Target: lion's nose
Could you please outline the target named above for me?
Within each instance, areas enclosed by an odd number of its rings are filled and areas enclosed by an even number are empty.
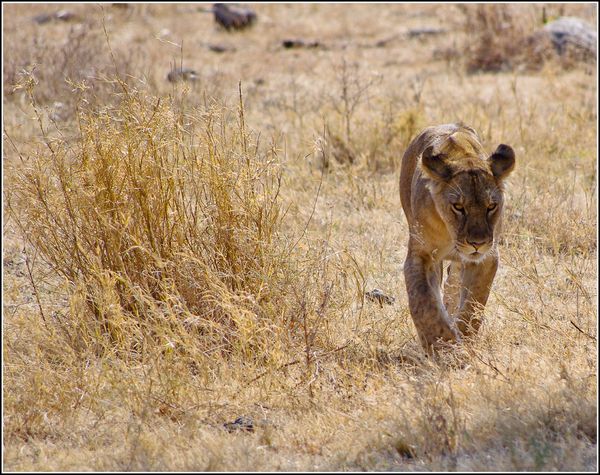
[[[489,241],[485,240],[478,240],[468,241],[470,240],[466,241],[477,250],[478,249],[484,245]]]

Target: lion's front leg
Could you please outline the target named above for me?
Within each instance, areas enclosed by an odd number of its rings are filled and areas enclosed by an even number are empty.
[[[462,270],[462,284],[460,304],[457,316],[457,326],[463,336],[468,337],[477,334],[482,322],[482,312],[487,302],[491,288],[498,266],[498,254],[492,254],[484,260],[476,263],[467,262],[463,263]]]
[[[409,308],[422,345],[428,353],[440,346],[445,342],[454,342],[459,341],[460,337],[441,300],[439,266],[430,256],[412,252],[409,245],[409,251],[404,267],[405,282],[409,299]]]
[[[449,264],[447,277],[444,286],[444,296],[443,300],[447,311],[450,315],[455,315],[459,308],[463,274],[463,270],[462,263],[458,261],[454,261]]]

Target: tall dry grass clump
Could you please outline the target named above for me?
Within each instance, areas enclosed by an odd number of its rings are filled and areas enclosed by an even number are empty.
[[[122,89],[117,106],[84,111],[79,116],[79,135],[73,146],[45,131],[45,145],[33,156],[21,159],[9,200],[10,213],[26,240],[69,285],[70,314],[66,320],[56,320],[69,346],[78,351],[92,349],[97,354],[115,353],[125,358],[143,358],[147,348],[161,348],[170,352],[192,352],[197,362],[214,354],[266,359],[273,349],[272,334],[282,328],[277,322],[286,311],[285,299],[290,253],[280,232],[283,213],[278,199],[280,172],[276,146],[259,148],[258,140],[246,130],[241,99],[237,115],[214,106],[188,112],[166,99],[158,99],[119,84]]]
[[[465,31],[471,32],[467,48],[467,70],[471,72],[478,71],[499,71],[505,69],[510,69],[512,61],[519,51],[520,43],[525,34],[522,22],[516,21],[518,18],[512,5],[500,4],[489,5],[481,4],[474,6],[463,6],[463,12],[465,16]]]
[[[467,34],[465,57],[467,71],[472,72],[482,71],[487,72],[507,71],[519,67],[530,69],[540,68],[544,62],[555,56],[549,39],[534,38],[533,33],[543,26],[542,11],[534,5],[500,4],[479,4],[461,6],[464,16],[464,30]]]

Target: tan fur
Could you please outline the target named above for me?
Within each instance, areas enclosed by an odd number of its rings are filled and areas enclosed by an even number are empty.
[[[481,311],[486,304],[498,264],[497,238],[501,224],[503,208],[503,181],[514,167],[514,152],[509,146],[501,145],[488,158],[476,132],[463,124],[448,124],[427,128],[411,142],[403,157],[400,176],[400,193],[402,206],[408,222],[410,234],[404,272],[411,314],[422,344],[429,353],[448,342],[452,343],[475,334],[481,325]],[[443,260],[451,260],[442,298]]]

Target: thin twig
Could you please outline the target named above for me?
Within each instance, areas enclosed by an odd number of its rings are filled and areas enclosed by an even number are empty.
[[[33,272],[32,267],[33,263],[30,264],[29,257],[25,249],[22,250],[25,256],[25,262],[28,273],[29,279],[34,291],[34,295],[45,327],[48,329],[47,322],[39,296],[39,292],[33,276]],[[34,258],[35,261],[35,255]]]
[[[570,323],[580,332],[584,335],[593,340],[596,341],[597,339],[595,336],[591,335],[584,331],[571,320],[570,319]]]
[[[294,244],[289,250],[288,254],[289,256],[303,238],[307,231],[309,225],[315,213],[317,202],[319,197],[323,182],[325,170],[324,167],[321,171],[321,175],[319,185],[317,189],[311,213],[301,234],[297,240]]]
[[[467,352],[471,354],[482,363],[492,369],[499,375],[501,380],[507,383],[511,383],[510,382],[506,376],[493,364],[489,361],[488,362],[484,361],[482,357],[473,349],[468,349],[467,347]]]
[[[300,363],[302,361],[299,359],[297,359],[290,362],[284,364],[275,369],[274,371],[280,371],[280,370],[293,365]],[[271,370],[267,370],[265,371],[248,382],[245,384],[248,385],[260,379],[266,375],[271,372]]]
[[[4,125],[3,129],[6,137],[16,153],[17,153],[22,163],[26,162],[21,153],[16,146],[12,138],[8,133],[5,126]]]

